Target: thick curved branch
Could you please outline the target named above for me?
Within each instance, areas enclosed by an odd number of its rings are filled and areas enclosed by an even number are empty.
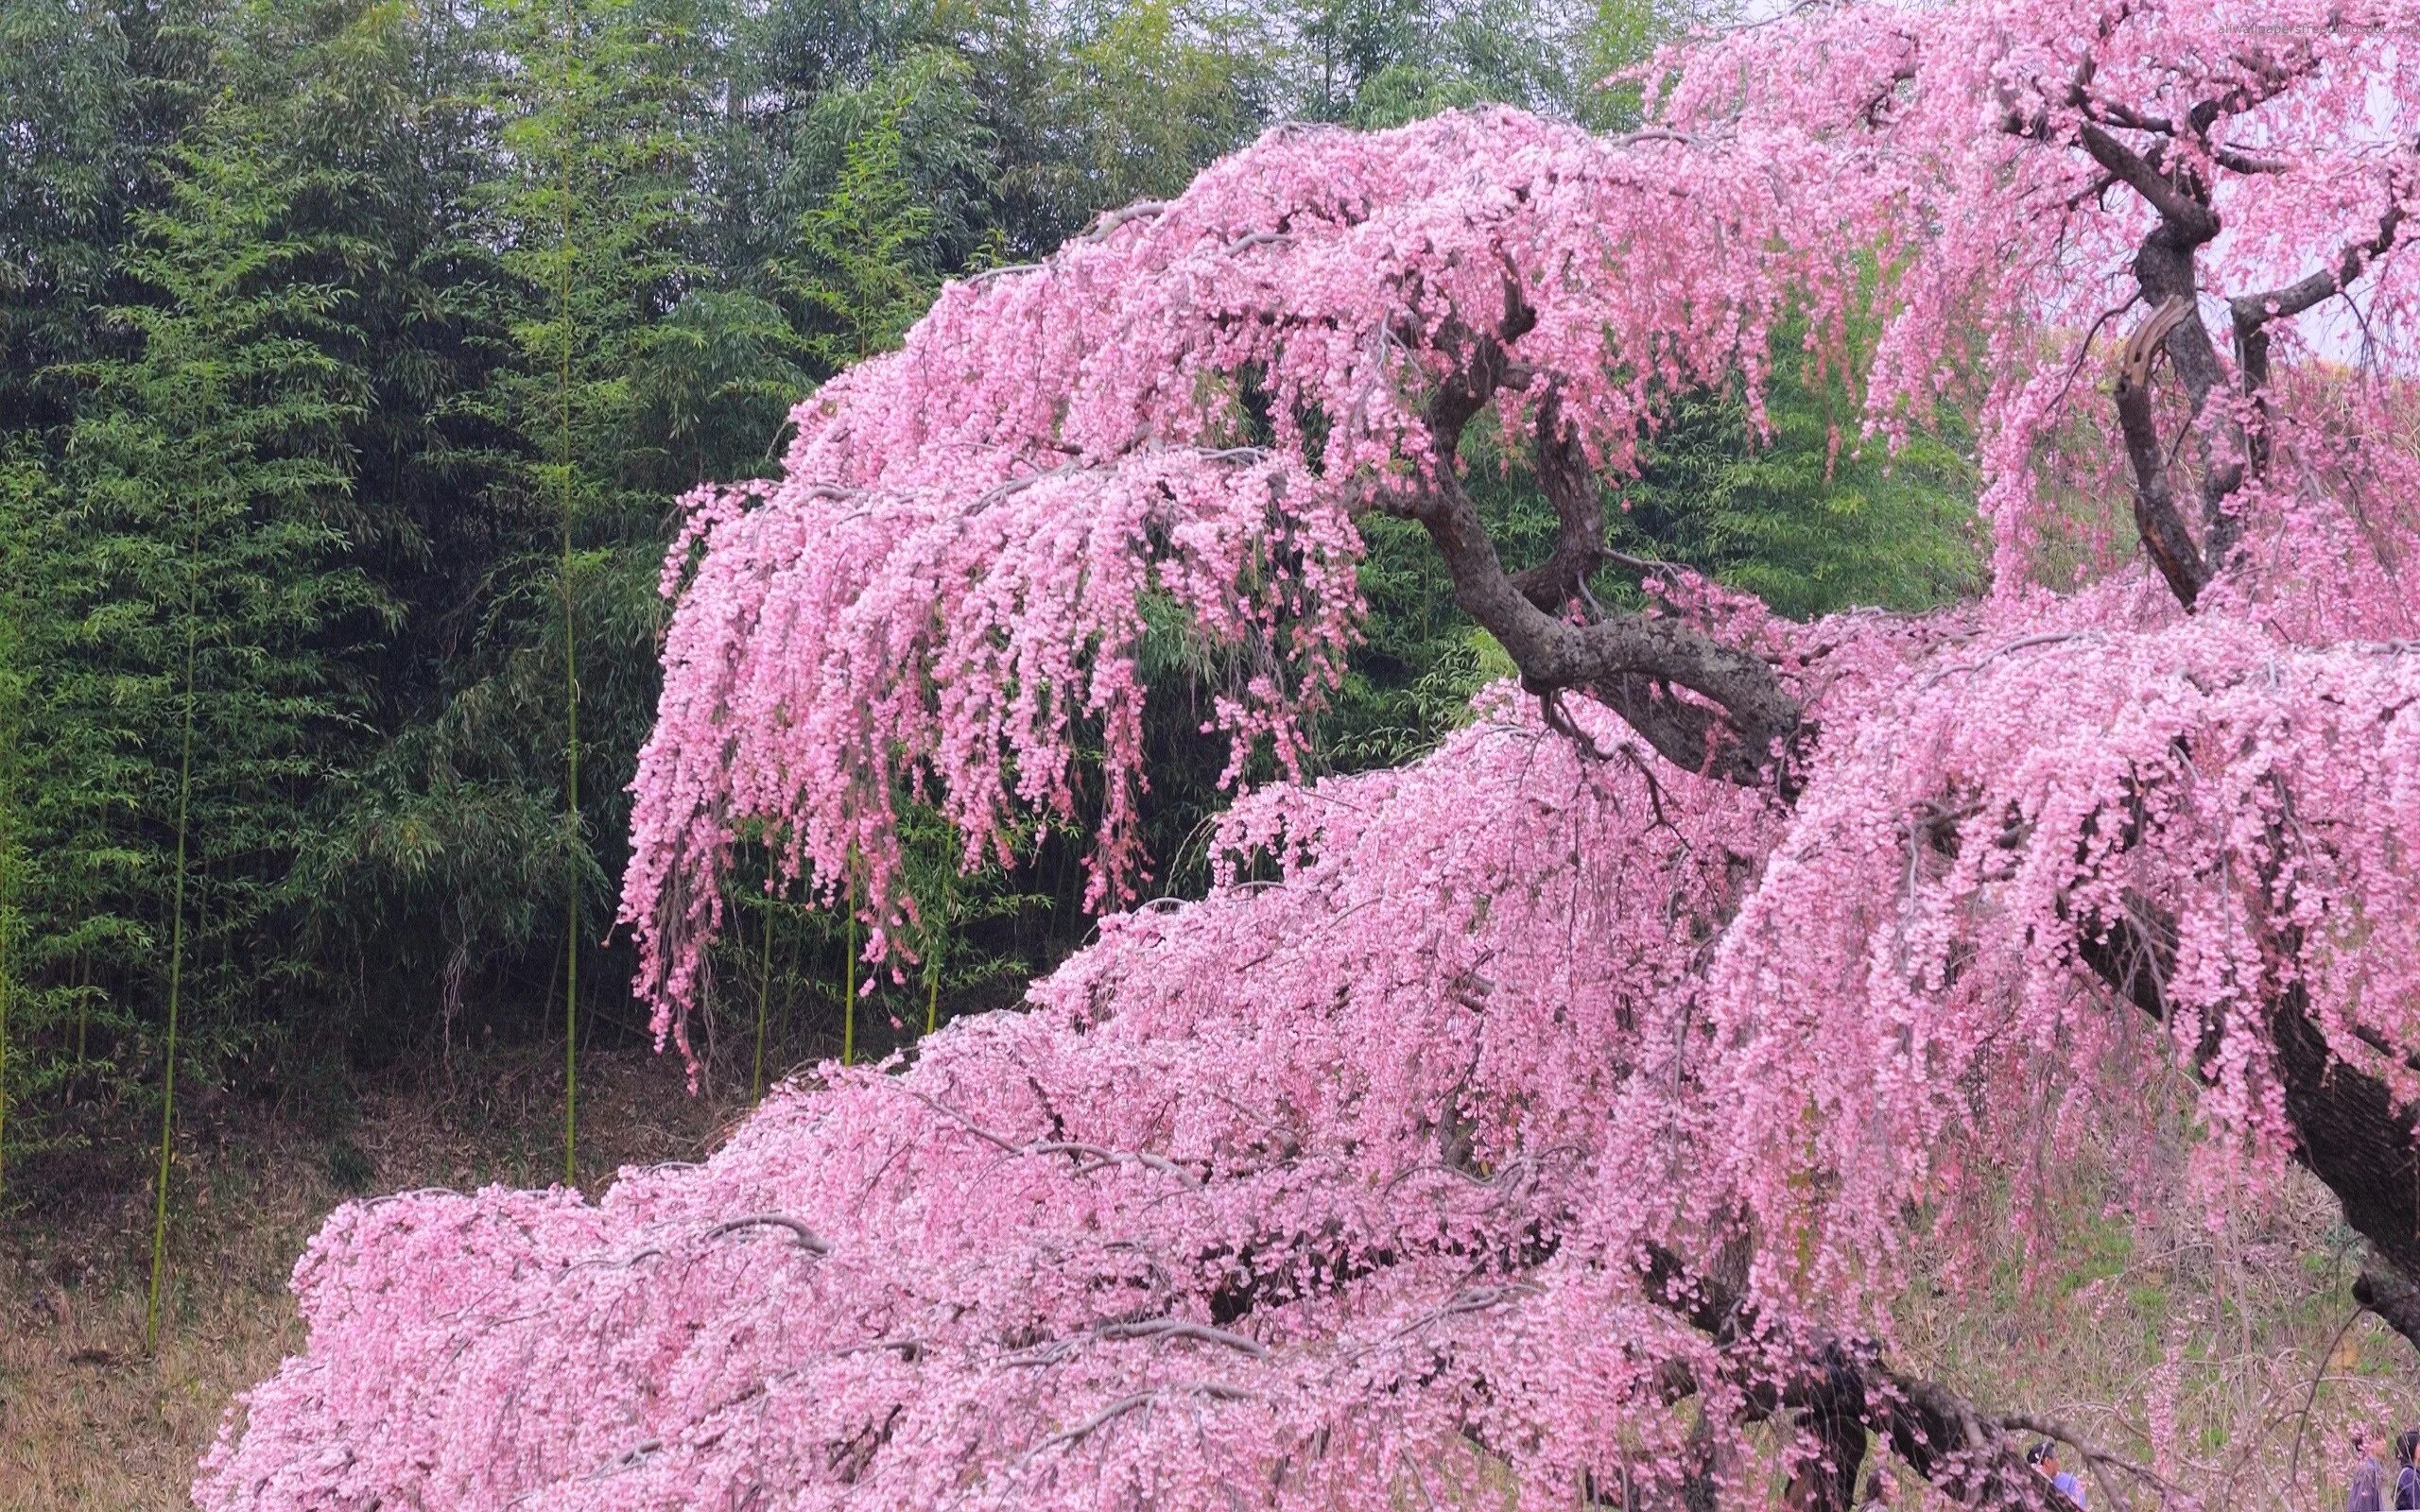
[[[2330,264],[2291,284],[2266,292],[2238,296],[2230,301],[2230,310],[2245,387],[2257,399],[2270,375],[2268,326],[2273,321],[2297,317],[2327,299],[2344,292],[2367,268],[2392,249],[2410,217],[2400,185],[2389,180],[2389,202],[2374,233],[2342,248]]]
[[[1558,546],[1547,563],[1517,577],[1507,572],[1476,506],[1454,473],[1453,463],[1467,423],[1501,387],[1527,379],[1505,351],[1535,319],[1512,287],[1498,335],[1449,334],[1440,344],[1461,354],[1461,366],[1432,393],[1426,416],[1432,439],[1433,474],[1377,502],[1380,509],[1422,524],[1446,563],[1459,607],[1497,640],[1534,694],[1581,688],[1611,707],[1664,756],[1685,768],[1752,786],[1772,778],[1787,794],[1792,782],[1786,758],[1801,737],[1802,710],[1771,664],[1748,652],[1723,644],[1675,620],[1632,614],[1573,619],[1556,612],[1581,593],[1586,575],[1603,560],[1601,507],[1573,438],[1563,430],[1550,399],[1541,408],[1538,452],[1542,479],[1561,519]],[[1683,688],[1703,703],[1677,696]]]
[[[2152,412],[2150,381],[2153,354],[2191,309],[2189,297],[2178,296],[2164,301],[2124,345],[2113,398],[2129,463],[2135,479],[2134,512],[2139,536],[2149,556],[2180,602],[2190,610],[2210,577],[2209,566],[2176,508],[2166,452]]]
[[[2242,386],[2255,406],[2256,418],[2245,439],[2245,461],[2254,477],[2266,472],[2272,444],[2267,430],[2266,390],[2271,375],[2269,326],[2274,320],[2291,318],[2342,291],[2393,248],[2409,216],[2399,186],[2390,182],[2390,201],[2374,234],[2342,249],[2332,264],[2285,286],[2263,293],[2235,297],[2229,303]]]
[[[2295,1143],[2293,1157],[2337,1197],[2346,1224],[2368,1242],[2374,1257],[2355,1284],[2355,1298],[2420,1349],[2420,1153],[2414,1153],[2420,1113],[2399,1102],[2386,1082],[2338,1057],[2312,1013],[2306,986],[2282,971],[2249,1011],[2260,1014]],[[2179,938],[2174,914],[2138,894],[2128,893],[2118,907],[2073,919],[2062,903],[2061,917],[2072,922],[2078,960],[2118,997],[2169,1032],[2175,1009],[2167,987],[2176,966]],[[2189,1072],[2206,1082],[2217,1074],[2225,1024],[2205,1014],[2188,1054]],[[2296,960],[2306,945],[2302,930],[2287,921],[2268,936],[2262,954],[2280,963]],[[2118,849],[2130,850],[2141,840],[2143,798],[2138,792],[2133,813],[2118,818]],[[2260,869],[2263,887],[2280,885],[2276,858],[2286,852],[2279,844]],[[2384,1038],[2357,1028],[2353,1031],[2381,1055],[2398,1053]],[[2420,1056],[2402,1054],[2405,1066],[2420,1071]]]
[[[2231,302],[2231,312],[2239,337],[2279,318],[2292,318],[2348,287],[2374,261],[2391,249],[2410,215],[2401,195],[2393,195],[2375,233],[2343,248],[2330,266],[2317,270],[2292,284],[2267,292],[2236,297]]]
[[[1469,496],[1451,476],[1441,476],[1400,510],[1425,525],[1450,570],[1459,606],[1499,641],[1533,693],[1582,688],[1612,707],[1661,753],[1683,767],[1753,785],[1776,773],[1798,732],[1802,712],[1771,665],[1747,652],[1722,644],[1675,620],[1625,614],[1581,624],[1542,611],[1506,572]],[[1711,702],[1713,708],[1679,699],[1667,689],[1684,688]]]
[[[2149,400],[2150,357],[2163,349],[2186,389],[2193,421],[2199,422],[2212,393],[2229,381],[2199,310],[2197,251],[2221,230],[2206,186],[2188,172],[2170,172],[2160,161],[2164,141],[2149,153],[2136,151],[2090,117],[2077,128],[2077,142],[2109,178],[2133,189],[2161,218],[2138,249],[2134,270],[2142,298],[2156,313],[2128,347],[2115,396],[2129,465],[2135,478],[2135,514],[2145,549],[2181,603],[2188,610],[2233,552],[2238,529],[2225,505],[2245,478],[2250,446],[2239,422],[2226,420],[2219,447],[2205,447],[2202,494],[2203,541],[2196,545],[2177,506]],[[2173,132],[2173,123],[2121,114],[2103,105],[2098,114],[2139,129]],[[2200,136],[2225,112],[2224,102],[2195,108],[2189,128]],[[2080,78],[2075,101],[2083,101]]]
[[[1587,596],[1587,581],[1607,559],[1604,512],[1601,498],[1575,430],[1564,423],[1558,399],[1550,392],[1540,404],[1533,446],[1534,466],[1539,484],[1557,512],[1558,531],[1553,552],[1547,560],[1512,576],[1514,587],[1533,605],[1547,613],[1557,613]]]
[[[2218,445],[2205,444],[2202,494],[2203,540],[2197,546],[2174,498],[2165,447],[2152,416],[2149,385],[2152,356],[2164,352],[2186,390],[2192,421],[2198,423],[2213,392],[2229,383],[2226,370],[2199,312],[2198,248],[2217,234],[2220,223],[2199,184],[2177,182],[2106,132],[2086,124],[2082,142],[2107,172],[2135,190],[2163,218],[2139,247],[2133,267],[2142,298],[2155,312],[2129,342],[2114,396],[2130,468],[2135,479],[2135,517],[2146,549],[2181,603],[2188,610],[2233,551],[2237,526],[2224,504],[2243,483],[2248,452],[2241,424],[2225,419]]]
[[[2173,123],[2087,101],[2080,79],[2074,97],[2088,116],[2077,129],[2077,142],[2109,178],[2133,189],[2161,218],[2138,249],[2134,267],[2141,295],[2155,309],[2156,345],[2166,352],[2187,393],[2193,426],[2200,427],[2212,393],[2234,383],[2254,406],[2252,425],[2227,414],[2202,441],[2201,541],[2196,545],[2174,500],[2167,460],[2152,414],[2148,387],[2150,345],[2133,346],[2114,394],[2129,464],[2136,481],[2135,515],[2146,550],[2182,604],[2191,610],[2204,588],[2235,556],[2242,526],[2229,504],[2247,480],[2265,472],[2272,448],[2260,418],[2270,377],[2269,323],[2294,317],[2342,291],[2393,247],[2409,215],[2400,194],[2392,194],[2377,232],[2342,249],[2327,266],[2286,286],[2228,301],[2238,369],[2231,377],[2200,315],[2197,251],[2221,230],[2206,186],[2189,172],[2163,167],[2161,147],[2138,152],[2098,122],[2168,135],[2178,129]],[[2214,124],[2273,96],[2308,70],[2308,59],[2287,63],[2256,59],[2251,79],[2225,94],[2195,106],[2186,126],[2204,142]],[[2235,172],[2274,172],[2278,163],[2218,148],[2213,160]]]
[[[2218,217],[2208,205],[2173,180],[2145,155],[2137,152],[2100,126],[2088,120],[2078,126],[2078,143],[2107,173],[2135,190],[2190,248],[2215,238],[2220,227]]]

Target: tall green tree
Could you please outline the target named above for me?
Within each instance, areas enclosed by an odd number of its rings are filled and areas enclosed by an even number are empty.
[[[705,145],[720,122],[713,43],[729,32],[726,15],[684,0],[576,0],[493,6],[481,43],[512,61],[479,82],[478,114],[495,124],[495,158],[468,194],[481,244],[493,249],[501,354],[464,406],[495,428],[506,457],[478,480],[496,534],[481,555],[474,612],[457,621],[447,674],[423,705],[396,722],[358,782],[319,871],[346,880],[329,904],[360,952],[414,963],[418,987],[403,1004],[450,1027],[469,988],[569,1005],[577,983],[625,1002],[616,957],[598,947],[620,862],[623,783],[654,704],[655,581],[670,497],[726,456],[727,438],[767,421],[796,339],[758,303],[714,300],[713,270],[701,261]]]
[[[444,319],[409,232],[424,221],[412,90],[414,33],[399,8],[355,0],[246,5],[224,19],[213,65],[224,80],[183,140],[161,156],[162,202],[134,212],[110,277],[124,296],[107,309],[102,353],[53,369],[50,382],[73,382],[73,415],[0,517],[25,692],[17,761],[27,861],[20,885],[23,977],[55,1036],[29,1048],[53,1093],[33,1102],[34,1140],[66,1147],[123,1141],[130,1108],[164,1082],[165,998],[177,977],[189,1044],[208,1071],[311,1022],[328,974],[309,945],[304,862],[326,825],[329,790],[368,750],[380,675],[424,552],[398,501],[429,421],[396,421],[429,396],[409,379]],[[189,782],[181,758],[187,717],[194,735]],[[181,830],[190,864],[174,865]]]
[[[926,53],[886,74],[868,89],[828,97],[842,102],[829,115],[856,115],[839,144],[840,163],[827,192],[797,218],[795,255],[776,260],[779,281],[800,308],[807,348],[827,370],[836,370],[892,346],[929,304],[941,281],[931,254],[937,215],[912,178],[903,123],[912,104],[953,88],[963,70],[948,55]],[[871,94],[870,110],[850,111],[856,94]]]
[[[18,1047],[29,1028],[26,995],[23,990],[22,897],[26,861],[24,833],[24,777],[19,757],[23,725],[27,714],[19,610],[23,607],[17,562],[5,547],[9,538],[0,534],[0,1212],[7,1211],[12,1146],[9,1114],[24,1075],[25,1057]],[[21,490],[30,491],[39,476],[21,441],[0,452],[0,528],[19,515],[12,502]]]
[[[1862,417],[1857,397],[1843,384],[1814,379],[1793,353],[1779,359],[1760,427],[1737,390],[1699,395],[1678,406],[1671,423],[1651,441],[1639,478],[1621,489],[1616,541],[1627,551],[1685,563],[1761,596],[1779,612],[1803,619],[1857,604],[1920,612],[1970,593],[1979,586],[1981,561],[1973,507],[1978,483],[1958,417],[1945,413],[1931,428],[1915,430],[1898,453],[1858,436]]]
[[[1377,128],[1399,125],[1449,109],[1500,102],[1547,113],[1577,114],[1596,81],[1587,72],[1598,60],[1583,41],[1599,26],[1597,15],[1561,3],[1530,4],[1517,0],[1306,0],[1290,18],[1297,40],[1293,67],[1303,112],[1311,118]]]
[[[347,555],[354,520],[348,433],[366,412],[371,388],[348,284],[380,250],[335,208],[363,187],[352,169],[331,168],[310,133],[336,129],[301,101],[268,99],[234,85],[212,110],[195,141],[170,154],[168,202],[137,215],[122,268],[145,299],[112,310],[132,350],[72,369],[84,387],[52,488],[9,524],[30,606],[24,648],[30,684],[22,759],[39,799],[28,829],[43,858],[29,903],[48,923],[28,965],[75,981],[112,1030],[101,1052],[124,1073],[152,1057],[177,926],[178,749],[187,717],[194,725],[188,994],[213,1050],[237,1050],[303,986],[309,969],[294,950],[292,863],[305,844],[315,786],[335,763],[358,710],[354,662],[379,634],[389,605]],[[339,53],[353,40],[334,22],[327,50]]]
[[[1208,0],[1089,0],[1069,6],[1028,0],[936,6],[927,36],[963,59],[994,155],[992,223],[1004,251],[1019,258],[1046,253],[1104,209],[1177,192],[1205,163],[1248,141],[1281,113],[1276,64],[1284,47],[1253,9]]]

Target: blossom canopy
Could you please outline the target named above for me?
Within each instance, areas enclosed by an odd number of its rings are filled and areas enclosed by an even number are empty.
[[[976,864],[1033,822],[1092,826],[1099,938],[1033,987],[1029,1010],[959,1021],[883,1068],[825,1067],[780,1091],[706,1163],[627,1171],[608,1193],[406,1194],[341,1209],[296,1269],[310,1344],[232,1417],[194,1491],[205,1509],[1256,1505],[1392,1512],[1461,1486],[1539,1505],[1703,1506],[1715,1496],[1846,1511],[1877,1456],[1961,1503],[2043,1504],[2019,1452],[2036,1419],[1963,1399],[1896,1366],[1893,1304],[1926,1254],[1984,1255],[2041,1173],[2079,1150],[2151,1151],[2144,1086],[2168,1075],[2197,1135],[2187,1176],[2205,1194],[2263,1194],[2300,1163],[2366,1243],[2358,1297],[2420,1342],[2420,397],[2411,387],[2420,144],[2420,9],[2409,4],[1962,4],[1824,7],[1687,44],[1658,60],[1646,128],[1616,139],[1504,110],[1452,113],[1387,133],[1281,128],[1167,201],[1119,210],[1045,262],[953,284],[906,340],[804,402],[779,479],[700,490],[665,569],[675,610],[623,900],[661,1034],[684,1040],[735,845],[769,839],[791,885],[861,901],[878,959],[911,936],[898,835],[909,804],[938,807]],[[1785,332],[1858,382],[1877,445],[1952,400],[1973,404],[1996,565],[1988,595],[1937,613],[1785,620],[1747,596],[1645,563],[1648,610],[1606,608],[1606,494],[1677,396],[1733,384],[1754,401]],[[1354,646],[1362,524],[1380,514],[1422,526],[1462,608],[1518,669],[1440,749],[1399,770],[1314,778],[1305,728]],[[1176,623],[1239,670],[1212,711],[1233,751],[1209,895],[1139,906],[1144,629]],[[1543,558],[1509,564],[1461,474],[1482,438],[1519,456],[1558,523]],[[2182,1499],[2155,1469],[2091,1463]]]

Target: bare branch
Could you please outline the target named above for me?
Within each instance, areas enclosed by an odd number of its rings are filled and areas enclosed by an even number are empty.
[[[1099,1341],[1154,1341],[1179,1339],[1225,1347],[1258,1361],[1268,1358],[1269,1348],[1248,1336],[1205,1324],[1170,1316],[1125,1320],[1099,1325],[1083,1332],[1047,1340],[1006,1357],[1004,1364],[1019,1367],[1051,1366],[1063,1363],[1084,1343]]]
[[[1193,1396],[1224,1402],[1251,1400],[1253,1394],[1240,1388],[1218,1382],[1201,1382],[1138,1392],[1115,1400],[1074,1426],[1046,1437],[1028,1450],[1018,1461],[1019,1468],[1051,1449],[1076,1445],[1123,1416],[1167,1397]]]
[[[1036,261],[1014,264],[996,265],[971,272],[964,277],[963,282],[970,285],[979,285],[997,278],[1042,270],[1047,264]]]
[[[1099,1337],[1110,1340],[1146,1340],[1183,1339],[1217,1345],[1235,1349],[1255,1360],[1268,1358],[1268,1348],[1250,1337],[1208,1325],[1177,1318],[1156,1318],[1109,1324],[1097,1331]]]
[[[2002,657],[2038,646],[2079,641],[2096,642],[2103,639],[2100,631],[2083,630],[2064,632],[2044,632],[2023,636],[1997,645],[1973,661],[1936,668],[1927,674],[1917,685],[1920,691],[1927,690],[1949,676],[1979,671]]]
[[[1075,240],[1088,242],[1101,241],[1128,222],[1155,217],[1170,209],[1171,201],[1165,199],[1142,199],[1102,214]]]
[[[1169,200],[1140,200],[1119,209],[1104,213],[1084,232],[1069,239],[1067,246],[1100,241],[1123,225],[1135,220],[1153,217],[1169,209]],[[1064,252],[1064,247],[1045,260],[1009,265],[999,265],[966,275],[963,282],[971,285],[980,284],[1000,277],[1042,270],[1058,263]]]
[[[1423,1332],[1447,1318],[1491,1310],[1522,1297],[1537,1295],[1543,1289],[1533,1282],[1515,1281],[1500,1285],[1483,1285],[1465,1288],[1431,1310],[1394,1328],[1378,1338],[1352,1351],[1346,1358],[1355,1363],[1392,1344]]]
[[[1021,1148],[1020,1153],[1038,1156],[1064,1154],[1085,1158],[1095,1163],[1078,1168],[1079,1176],[1105,1165],[1136,1164],[1173,1177],[1189,1187],[1199,1189],[1201,1184],[1199,1178],[1177,1162],[1156,1154],[1121,1150],[1084,1142],[1047,1141],[1032,1143]]]
[[[1615,147],[1625,147],[1651,143],[1700,146],[1703,140],[1697,135],[1660,126],[1649,126],[1606,139],[1606,145]]]
[[[702,1237],[710,1240],[758,1227],[774,1227],[786,1229],[800,1248],[819,1257],[830,1254],[830,1246],[814,1233],[802,1220],[780,1213],[765,1212],[735,1217],[720,1221],[708,1228]]]
[[[2000,1426],[2013,1431],[2028,1433],[2070,1446],[2090,1467],[2116,1470],[2141,1481],[2160,1491],[2165,1499],[2190,1504],[2191,1495],[2141,1463],[2104,1452],[2055,1419],[2017,1413],[2001,1415],[1996,1418]]]
[[[2315,271],[2290,284],[2263,293],[2237,297],[2230,302],[2238,342],[2272,319],[2292,318],[2348,287],[2377,259],[2394,248],[2398,232],[2409,217],[2406,204],[2401,195],[2393,193],[2376,232],[2342,249],[2330,266]]]
[[[2298,45],[2292,56],[2283,62],[2264,49],[2236,54],[2231,60],[2245,69],[2251,77],[2221,94],[2198,102],[2187,112],[2187,127],[2197,136],[2205,140],[2211,129],[2222,119],[2253,111],[2308,77],[2317,66],[2317,57]]]
[[[981,1140],[1008,1154],[1018,1156],[1072,1156],[1093,1163],[1079,1165],[1076,1175],[1083,1175],[1108,1165],[1135,1164],[1173,1177],[1189,1188],[1200,1190],[1201,1180],[1176,1161],[1151,1153],[1122,1150],[1085,1142],[1060,1140],[1035,1140],[1022,1143],[981,1126],[961,1110],[925,1093],[908,1089],[911,1096],[949,1117]]]

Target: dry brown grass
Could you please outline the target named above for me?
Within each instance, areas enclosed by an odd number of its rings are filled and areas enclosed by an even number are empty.
[[[268,1374],[302,1339],[285,1280],[309,1234],[346,1195],[331,1174],[330,1143],[270,1121],[217,1130],[216,1148],[182,1156],[160,1349],[149,1356],[142,1349],[149,1197],[141,1191],[82,1195],[62,1210],[0,1228],[0,1512],[146,1512],[188,1508],[187,1483],[235,1393]],[[452,1085],[372,1093],[347,1138],[370,1161],[370,1189],[547,1183],[560,1170],[560,1058],[535,1057],[467,1070]],[[743,1107],[727,1095],[687,1098],[677,1064],[641,1054],[596,1054],[582,1062],[582,1185],[596,1192],[622,1163],[693,1158],[712,1147]]]

